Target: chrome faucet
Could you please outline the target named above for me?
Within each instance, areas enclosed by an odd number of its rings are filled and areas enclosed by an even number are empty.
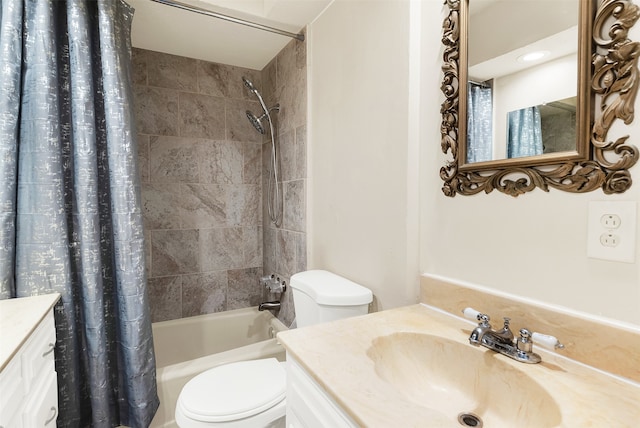
[[[476,346],[482,344],[483,340],[488,341],[489,340],[502,343],[512,343],[514,338],[513,334],[509,327],[510,318],[505,317],[503,328],[499,331],[494,331],[489,321],[490,319],[488,315],[481,314],[477,321],[481,321],[472,332],[469,338],[470,343]]]
[[[280,310],[281,305],[281,301],[269,301],[267,302],[263,302],[259,304],[258,309],[260,311],[268,310],[272,310],[276,311]]]
[[[476,328],[473,329],[469,337],[470,344],[477,346],[481,345],[499,353],[521,362],[530,363],[540,363],[541,357],[532,351],[533,340],[547,347],[558,349],[565,348],[555,337],[531,332],[524,328],[520,329],[520,337],[514,341],[514,336],[509,326],[510,322],[510,318],[505,317],[502,329],[498,331],[494,330],[489,322],[490,317],[471,308],[467,308],[463,311],[464,317],[475,319],[479,322]]]

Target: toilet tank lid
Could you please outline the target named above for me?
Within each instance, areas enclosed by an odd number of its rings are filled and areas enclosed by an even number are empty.
[[[369,304],[373,298],[371,290],[340,276],[325,270],[311,270],[294,274],[291,278],[290,283],[292,288],[306,294],[319,304],[338,306],[348,306]]]

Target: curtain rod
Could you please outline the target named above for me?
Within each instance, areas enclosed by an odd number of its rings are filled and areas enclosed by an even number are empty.
[[[258,29],[294,38],[300,41],[304,41],[306,37],[302,34],[297,34],[264,25],[241,19],[222,14],[198,7],[172,0],[152,0],[152,1],[184,10],[201,14],[247,26]]]

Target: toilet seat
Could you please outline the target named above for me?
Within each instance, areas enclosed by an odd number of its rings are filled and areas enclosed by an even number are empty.
[[[274,407],[284,401],[286,393],[286,372],[283,364],[274,358],[244,361],[227,364],[210,369],[196,376],[185,385],[178,399],[177,412],[190,420],[215,425],[253,417]]]

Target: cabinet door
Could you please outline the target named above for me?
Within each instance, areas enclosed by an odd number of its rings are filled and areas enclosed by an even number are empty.
[[[45,373],[43,382],[38,382],[30,395],[24,408],[23,417],[24,427],[40,428],[47,427],[47,428],[56,427],[56,419],[58,414],[57,395],[57,373],[54,371]]]
[[[327,393],[291,356],[287,354],[287,428],[353,428],[358,426]]]
[[[5,428],[14,427],[12,421],[16,419],[16,415],[21,418],[19,411],[23,403],[25,390],[22,373],[22,369],[19,358],[13,358],[0,373],[0,427]]]
[[[30,393],[31,388],[37,385],[38,381],[42,379],[45,373],[49,373],[55,371],[55,361],[54,352],[56,337],[55,326],[53,312],[49,312],[30,337],[20,353],[22,361],[23,373],[25,384],[26,393]]]

